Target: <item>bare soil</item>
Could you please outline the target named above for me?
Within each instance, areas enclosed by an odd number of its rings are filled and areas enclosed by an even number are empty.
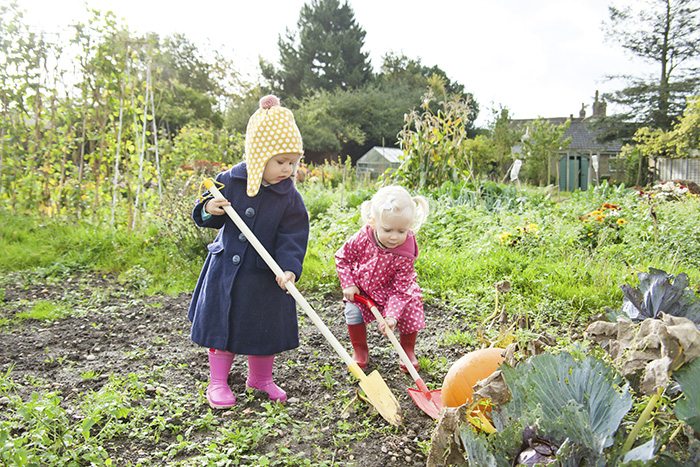
[[[88,390],[97,390],[106,383],[109,375],[147,372],[155,366],[169,365],[158,388],[148,389],[191,391],[190,415],[209,413],[202,391],[208,378],[207,351],[190,341],[187,314],[190,295],[168,296],[142,296],[117,284],[114,278],[85,273],[78,276],[71,274],[56,280],[33,279],[27,282],[17,274],[3,277],[5,295],[0,307],[0,318],[8,318],[39,300],[73,303],[75,313],[71,316],[51,322],[29,320],[13,321],[10,326],[0,330],[0,372],[12,368],[12,380],[19,382],[39,378],[46,383],[40,389],[58,391],[67,407]],[[397,358],[387,339],[380,335],[374,324],[368,329],[371,358],[369,371],[378,370],[400,402],[404,422],[398,428],[379,430],[381,437],[373,436],[334,449],[335,430],[321,427],[315,438],[317,446],[333,453],[332,459],[313,459],[317,449],[282,432],[274,441],[297,451],[306,451],[308,458],[320,463],[332,461],[339,465],[378,466],[400,466],[425,465],[426,459],[418,444],[429,440],[436,423],[414,405],[405,389],[414,385],[409,376],[399,372]],[[317,426],[320,408],[337,402],[337,391],[353,391],[357,385],[349,376],[344,364],[309,320],[302,317],[300,321],[300,347],[279,356],[274,370],[275,380],[288,392],[287,412],[293,420]],[[449,310],[426,307],[428,328],[419,334],[417,353],[435,360],[442,356],[451,363],[467,350],[438,344],[443,330],[453,328]],[[265,400],[264,396],[245,397],[246,358],[237,355],[228,381],[240,401],[232,410],[213,412],[223,424],[233,418],[254,414]],[[117,439],[113,446],[104,446],[122,465],[149,458],[149,454],[174,442],[174,436],[165,432],[157,444],[149,446],[129,438]],[[308,300],[336,337],[351,352],[339,296]],[[349,404],[336,416],[361,425],[365,418],[374,426],[385,427],[388,423],[380,418],[370,405],[358,398]],[[324,365],[332,366],[332,376],[337,383],[331,390],[321,384],[317,369]],[[24,399],[38,389],[30,384],[20,384],[18,390]],[[439,387],[443,375],[430,375],[421,370],[421,377]],[[86,380],[80,375],[90,370],[101,376]]]

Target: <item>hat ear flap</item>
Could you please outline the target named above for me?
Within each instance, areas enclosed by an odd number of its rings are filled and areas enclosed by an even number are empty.
[[[250,197],[254,197],[258,194],[262,181],[265,164],[260,158],[250,164],[247,163],[247,195]]]

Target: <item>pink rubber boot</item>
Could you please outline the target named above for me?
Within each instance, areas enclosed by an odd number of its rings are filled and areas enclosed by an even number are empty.
[[[272,377],[272,371],[274,360],[274,355],[256,356],[248,356],[248,365],[249,371],[246,383],[248,389],[253,388],[267,393],[270,399],[274,401],[285,402],[287,398],[286,392],[275,384]]]
[[[215,409],[226,409],[231,407],[236,404],[236,399],[228,385],[227,381],[230,369],[235,355],[233,353],[221,350],[209,349],[208,353],[210,369],[210,381],[206,392],[209,405]]]

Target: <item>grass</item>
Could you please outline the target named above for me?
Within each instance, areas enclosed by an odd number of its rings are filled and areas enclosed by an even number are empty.
[[[620,284],[637,285],[637,273],[654,266],[673,274],[687,272],[692,289],[700,285],[700,199],[654,205],[655,219],[649,215],[651,207],[630,191],[608,189],[563,195],[556,203],[538,190],[529,190],[516,195],[507,191],[508,201],[489,200],[488,204],[467,196],[431,198],[432,216],[417,236],[421,252],[416,267],[427,301],[451,307],[455,327],[445,330],[440,346],[476,347],[484,342],[531,341],[538,333],[554,333],[560,346],[577,345],[568,330],[587,321],[591,316],[621,305]],[[310,425],[293,420],[279,404],[264,404],[260,413],[240,414],[225,420],[211,412],[192,410],[204,402],[192,398],[191,389],[174,387],[158,392],[168,367],[137,374],[114,375],[97,391],[86,391],[65,399],[40,378],[29,378],[23,383],[37,389],[24,401],[19,395],[10,370],[0,376],[0,446],[0,463],[11,465],[114,464],[104,446],[113,446],[126,437],[159,448],[148,452],[148,463],[178,465],[184,457],[191,464],[236,463],[250,465],[309,465],[309,460],[278,442],[278,427],[294,432],[311,447],[324,422],[333,421],[335,447],[343,447],[377,433],[371,425],[361,426],[332,418],[339,407],[316,407],[321,416]],[[76,270],[95,272],[125,284],[134,295],[192,291],[205,254],[204,243],[195,235],[172,235],[156,224],[139,231],[114,230],[84,222],[65,223],[26,216],[21,218],[0,212],[0,271],[22,271],[47,283],[62,280]],[[304,294],[340,294],[332,258],[335,251],[360,225],[357,205],[371,193],[365,190],[357,193],[332,193],[325,199],[323,189],[312,192],[313,222],[304,273],[299,284]],[[602,235],[601,242],[592,248],[582,238],[581,216],[605,202],[619,204],[627,222],[617,237]],[[58,320],[72,313],[77,304],[40,300],[10,316],[0,315],[0,327],[20,320]],[[487,320],[503,311],[509,316],[527,318],[529,329],[501,330],[488,327]],[[443,375],[448,367],[447,360],[420,358],[425,375]],[[318,366],[317,379],[328,390],[338,389],[329,367]],[[133,361],[145,358],[144,349],[124,350],[124,357]],[[495,284],[507,280],[512,290],[496,296]],[[90,369],[79,375],[86,382],[104,377]],[[9,284],[0,284],[0,303],[12,289]],[[109,306],[109,297],[95,297],[93,306]],[[332,458],[333,454],[318,446],[317,458]],[[343,408],[352,398],[347,393],[338,404]],[[675,418],[661,420],[675,430]],[[165,339],[152,342],[156,346],[168,346]]]
[[[49,275],[74,270],[86,270],[119,276],[119,280],[133,284],[135,288],[146,293],[176,293],[190,289],[195,282],[201,266],[199,258],[195,260],[182,254],[177,244],[154,225],[142,231],[114,230],[101,225],[93,225],[87,222],[65,222],[25,217],[19,217],[0,211],[0,251],[5,252],[0,257],[0,271],[12,271],[44,269]]]
[[[18,320],[25,320],[52,321],[60,319],[68,315],[71,312],[62,304],[44,300],[39,300],[33,304],[29,310],[20,312],[15,315]]]
[[[27,401],[18,396],[10,370],[0,376],[0,395],[6,408],[0,419],[0,442],[4,443],[0,455],[0,463],[10,465],[117,465],[118,459],[111,458],[104,446],[118,444],[121,439],[130,439],[129,444],[158,445],[158,449],[151,450],[142,458],[146,465],[212,465],[218,463],[250,465],[311,465],[304,455],[275,442],[280,433],[295,432],[295,439],[303,439],[313,444],[314,433],[319,433],[321,425],[313,428],[290,418],[284,405],[264,402],[261,411],[253,413],[238,413],[234,418],[224,418],[208,409],[204,414],[192,408],[200,402],[194,399],[189,388],[170,387],[166,390],[160,390],[166,368],[156,368],[152,372],[119,376],[112,374],[106,384],[96,391],[88,391],[66,400],[54,391],[33,392]],[[99,375],[86,372],[82,376],[85,381]],[[332,453],[322,452],[318,458],[332,458]],[[185,454],[187,459],[183,464],[181,458]]]

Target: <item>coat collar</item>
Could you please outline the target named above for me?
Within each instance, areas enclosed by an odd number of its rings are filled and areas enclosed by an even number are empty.
[[[413,232],[409,232],[406,241],[401,245],[392,249],[382,247],[378,245],[374,231],[370,225],[365,225],[362,230],[364,235],[368,238],[377,249],[382,252],[391,253],[396,255],[406,257],[415,260],[418,256],[418,249],[416,240]]]
[[[276,184],[270,185],[266,187],[261,185],[261,190],[268,190],[281,195],[287,194],[294,188],[294,184],[291,177]],[[242,162],[232,167],[228,172],[232,178],[247,181],[247,168],[245,162]]]

